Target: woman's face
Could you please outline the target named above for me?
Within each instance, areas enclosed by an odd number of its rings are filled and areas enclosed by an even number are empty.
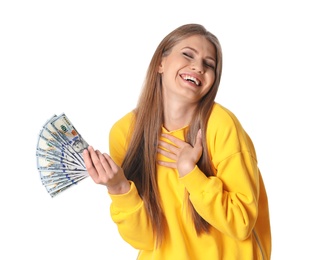
[[[164,97],[169,97],[174,100],[182,100],[186,102],[195,103],[199,101],[211,88],[215,80],[216,54],[216,49],[209,41],[202,36],[196,35],[184,39],[174,46],[168,56],[163,57],[159,68],[159,72],[162,77],[162,84],[164,95]]]

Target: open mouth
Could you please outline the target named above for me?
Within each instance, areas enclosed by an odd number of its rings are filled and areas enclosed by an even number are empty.
[[[197,86],[200,86],[201,84],[200,80],[197,79],[197,78],[187,75],[184,74],[180,76],[185,80],[193,83]]]

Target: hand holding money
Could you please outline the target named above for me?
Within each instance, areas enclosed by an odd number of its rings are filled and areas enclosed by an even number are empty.
[[[89,146],[83,153],[85,164],[90,175],[94,182],[98,184],[102,184],[106,186],[110,194],[122,194],[127,193],[130,189],[130,183],[125,177],[123,169],[116,164],[108,154],[102,153],[98,150],[94,150],[92,146]]]

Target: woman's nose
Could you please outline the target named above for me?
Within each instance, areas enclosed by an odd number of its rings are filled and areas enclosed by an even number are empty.
[[[199,73],[203,74],[204,72],[204,68],[203,61],[194,60],[196,61],[192,61],[191,68],[193,70],[198,73]]]

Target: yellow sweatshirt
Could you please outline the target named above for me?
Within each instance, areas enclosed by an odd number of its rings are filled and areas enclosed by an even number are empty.
[[[162,206],[167,220],[168,230],[161,246],[156,248],[150,222],[148,220],[142,200],[139,196],[135,185],[132,181],[129,193],[118,195],[110,195],[112,201],[110,209],[112,219],[117,224],[120,234],[124,240],[139,251],[138,259],[143,260],[231,260],[270,259],[271,251],[271,237],[268,204],[265,188],[257,163],[256,155],[252,142],[233,113],[216,103],[213,108],[208,124],[207,133],[207,145],[216,175],[211,177],[206,177],[197,166],[186,176],[179,178],[177,171],[159,165],[157,169],[158,186],[162,202]],[[117,164],[121,164],[128,146],[131,122],[135,119],[131,111],[114,124],[110,132],[110,155]],[[197,236],[184,198],[185,188],[189,193],[189,198],[197,211],[212,226],[210,233]],[[162,131],[173,135],[183,140],[188,127],[169,132],[163,127]]]

